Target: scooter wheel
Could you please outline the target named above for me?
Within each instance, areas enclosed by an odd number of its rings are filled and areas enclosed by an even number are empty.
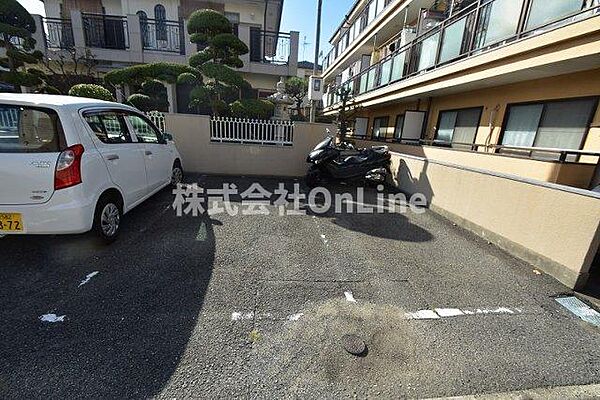
[[[309,170],[306,175],[305,180],[306,185],[311,188],[313,188],[319,186],[319,185],[322,180],[322,176],[320,171],[315,169],[316,170]]]

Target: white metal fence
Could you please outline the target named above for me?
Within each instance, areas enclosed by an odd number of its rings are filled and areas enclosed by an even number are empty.
[[[289,146],[293,146],[293,135],[294,127],[293,122],[289,121],[254,120],[248,119],[221,117],[212,117],[210,127],[211,141],[216,142],[222,142],[246,144],[261,144],[266,145]]]
[[[163,134],[165,131],[165,117],[163,113],[159,111],[152,111],[144,113],[146,114],[146,115]]]

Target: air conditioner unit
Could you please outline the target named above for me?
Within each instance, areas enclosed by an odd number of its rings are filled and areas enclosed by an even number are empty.
[[[446,17],[444,12],[428,10],[424,9],[421,13],[419,21],[418,32],[419,35],[432,29],[439,25]]]

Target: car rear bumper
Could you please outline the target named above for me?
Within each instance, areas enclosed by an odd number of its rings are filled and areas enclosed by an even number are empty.
[[[92,228],[95,202],[82,196],[82,191],[80,186],[64,189],[54,192],[50,200],[42,204],[18,205],[0,205],[0,213],[21,213],[23,225],[23,230],[18,232],[10,231],[12,232],[0,231],[0,235],[25,234],[73,234],[87,232]]]

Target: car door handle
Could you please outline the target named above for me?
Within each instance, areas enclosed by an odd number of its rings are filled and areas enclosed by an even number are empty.
[[[120,157],[116,154],[110,154],[106,156],[106,159],[110,161],[118,160]]]
[[[145,153],[145,155],[152,155],[153,154],[152,151],[146,150]]]

